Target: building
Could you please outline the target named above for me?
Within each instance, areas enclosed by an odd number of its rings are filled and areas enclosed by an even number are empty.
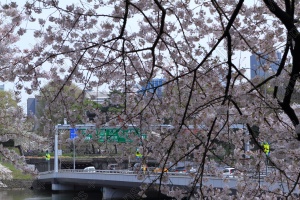
[[[147,92],[153,93],[154,93],[154,91],[157,96],[158,97],[162,97],[163,93],[163,84],[165,81],[165,79],[163,78],[156,78],[151,80],[145,85],[147,86],[142,86],[139,92],[140,93],[145,94]]]
[[[89,99],[90,100],[99,104],[102,104],[110,98],[109,95],[109,93],[104,91],[98,91],[98,88],[96,91],[92,90],[84,90],[84,94],[85,98]],[[94,121],[94,119],[96,116],[96,114],[92,112],[88,111],[86,111],[86,114],[89,120],[90,121]]]
[[[4,84],[3,84],[1,85],[0,86],[0,91],[4,91]]]
[[[32,97],[27,99],[27,116],[36,116],[37,114],[37,110],[39,102],[39,100],[38,96],[33,97],[35,98]]]
[[[280,52],[278,52],[276,53],[277,59],[276,63],[274,63],[270,64],[270,66],[269,70],[265,72],[263,69],[263,67],[267,62],[266,58],[260,58],[256,55],[252,54],[250,57],[251,78],[252,79],[258,76],[264,78],[265,78],[277,72],[279,65],[280,62],[282,57]]]
[[[109,94],[108,92],[98,91],[89,90],[85,90],[85,98],[89,99],[99,104],[103,104],[108,98],[109,100]]]

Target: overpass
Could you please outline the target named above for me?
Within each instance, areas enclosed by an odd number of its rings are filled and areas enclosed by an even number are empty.
[[[38,177],[39,182],[50,184],[53,191],[68,190],[83,190],[87,188],[99,190],[102,189],[103,195],[103,199],[109,199],[113,196],[116,198],[123,198],[127,196],[131,200],[135,196],[140,189],[139,189],[142,184],[150,184],[154,183],[159,185],[160,183],[160,173],[137,173],[133,171],[123,170],[97,170],[94,172],[86,172],[82,170],[66,169],[57,172],[51,171],[40,173]],[[175,172],[167,172],[168,177],[161,184],[164,185],[188,188],[193,182],[194,178],[191,174],[187,174]],[[240,179],[232,178],[226,179],[210,176],[204,176],[205,180],[202,185],[211,186],[214,188],[222,188],[227,187],[236,191],[238,181],[243,181]],[[260,184],[260,187],[265,187],[271,191],[278,189],[284,192],[288,192],[292,186],[284,183],[276,182],[270,184],[261,179],[250,179],[250,181]],[[299,188],[295,192],[299,194]],[[199,183],[195,186],[199,188]]]

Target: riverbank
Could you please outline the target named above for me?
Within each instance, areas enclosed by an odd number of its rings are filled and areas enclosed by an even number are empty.
[[[21,170],[17,168],[11,163],[5,162],[1,162],[0,165],[0,190],[19,190],[32,189],[35,178],[32,174],[26,173],[25,173]],[[32,168],[32,172],[34,170],[33,166]]]
[[[1,180],[0,183],[0,190],[19,190],[32,189],[34,180],[27,180],[17,179],[13,179],[11,180]]]

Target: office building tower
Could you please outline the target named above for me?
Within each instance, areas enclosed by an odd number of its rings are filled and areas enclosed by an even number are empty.
[[[263,67],[267,64],[267,56],[263,57],[259,57],[258,55],[252,54],[250,57],[251,78],[252,79],[257,76],[263,78],[265,78],[277,72],[281,59],[281,53],[279,52],[276,53],[277,58],[276,62],[269,65],[269,70],[265,71],[264,71]]]
[[[145,85],[147,86],[142,86],[141,90],[138,92],[145,94],[147,92],[154,93],[158,96],[156,97],[162,97],[163,93],[163,84],[165,81],[165,79],[161,78],[156,78],[151,80]]]
[[[38,115],[38,111],[37,108],[38,110],[39,100],[39,96],[35,96],[34,98],[28,98],[27,101],[27,116],[36,116]]]

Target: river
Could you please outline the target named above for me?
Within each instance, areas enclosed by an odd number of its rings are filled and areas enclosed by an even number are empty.
[[[102,200],[102,192],[81,191],[65,192],[56,192],[54,193],[50,191],[42,190],[0,190],[0,200]],[[132,200],[132,198],[126,197],[122,198],[118,199],[120,200]],[[157,200],[157,198],[147,198],[147,200]],[[163,200],[168,199],[170,198],[161,197],[160,199]],[[116,200],[115,197],[114,200]]]
[[[4,190],[0,191],[0,200],[101,200],[102,198],[102,193],[100,192],[87,192],[81,191],[73,192],[53,193],[50,191],[42,191],[22,190]]]

